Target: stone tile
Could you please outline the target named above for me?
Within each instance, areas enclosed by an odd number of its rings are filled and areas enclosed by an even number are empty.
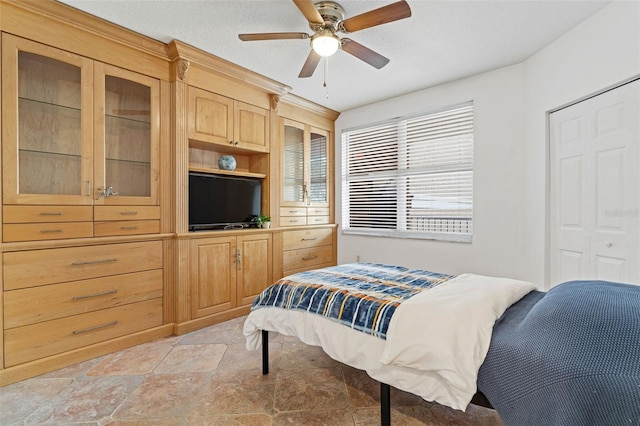
[[[316,425],[321,426],[338,426],[355,425],[352,413],[348,410],[331,410],[309,411],[300,411],[279,413],[273,417],[273,426],[286,425],[299,425],[312,426]]]
[[[218,414],[273,413],[274,397],[276,382],[276,374],[263,375],[259,369],[246,371],[234,371],[218,372],[212,376],[210,381],[200,400],[196,403],[193,411],[188,415],[188,419],[195,417],[210,417]]]
[[[112,417],[117,420],[136,420],[159,419],[175,417],[181,417],[191,410],[209,381],[210,375],[203,373],[190,373],[192,374],[169,375],[151,375],[146,377],[141,385],[125,400]]]
[[[96,366],[86,373],[89,376],[128,375],[140,375],[150,373],[163,359],[173,348],[171,345],[158,344],[154,343],[147,343],[130,348],[105,356],[103,360]]]
[[[174,418],[170,417],[171,418],[157,419],[150,419],[128,420],[117,420],[109,419],[109,423],[104,423],[104,425],[115,426],[189,426],[190,424],[183,418],[178,417]]]
[[[380,384],[369,376],[365,371],[356,369],[345,365],[342,369],[347,389],[351,404],[355,407],[379,407],[380,401]]]
[[[245,338],[241,331],[246,317],[242,317],[204,328],[184,335],[180,341],[180,344],[201,344],[206,343],[210,344],[217,343],[224,344],[241,343],[245,343]]]
[[[50,423],[95,422],[110,416],[129,394],[135,390],[142,381],[142,377],[128,376],[126,377],[105,377],[89,378],[73,382],[52,399],[43,404],[26,419],[26,423]]]
[[[391,417],[391,422],[393,426],[415,426],[419,425],[440,426],[427,407],[416,406],[412,407],[404,407],[392,408]],[[375,408],[374,407],[357,409],[354,413],[355,425],[360,426],[379,425],[381,415],[379,407]]]
[[[181,345],[175,346],[157,366],[153,371],[157,374],[199,373],[206,372],[210,372],[216,369],[221,359],[227,348],[227,345],[221,344],[208,344],[204,345]]]
[[[38,377],[45,378],[76,378],[84,376],[87,372],[93,368],[102,361],[105,357],[101,357],[71,365],[67,367],[47,373]]]
[[[467,408],[466,412],[459,411],[439,404],[433,404],[430,409],[438,423],[444,426],[502,426],[504,424],[497,413],[493,410],[476,406],[472,404]]]
[[[229,415],[213,415],[209,417],[200,417],[190,418],[188,424],[191,426],[237,426],[272,426],[272,421],[271,416],[264,414],[233,414]]]
[[[282,344],[281,357],[278,367],[281,369],[298,369],[321,368],[327,368],[336,367],[341,364],[331,358],[319,347],[307,345],[298,340],[294,341],[286,341]]]
[[[275,408],[279,411],[296,411],[342,409],[349,406],[349,400],[345,383],[340,369],[314,368],[316,369],[282,370],[277,373],[277,379],[275,397]]]
[[[69,378],[42,378],[38,377],[9,385],[0,388],[0,425],[11,425],[23,420],[34,412],[44,403],[51,400],[59,393],[72,384],[73,380]]]
[[[248,351],[243,343],[237,343],[228,345],[228,349],[223,356],[218,368],[221,370],[250,370],[258,368],[262,368],[262,350]],[[279,368],[281,353],[281,344],[279,343],[270,341],[269,346],[269,366],[271,371]]]

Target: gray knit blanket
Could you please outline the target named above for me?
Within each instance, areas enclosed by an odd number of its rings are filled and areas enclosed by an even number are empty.
[[[573,281],[556,286],[546,293],[534,291],[509,308],[495,325],[489,352],[479,372],[478,387],[486,396],[507,425],[521,426],[534,425],[554,426],[593,425],[640,425],[640,286],[627,285],[601,281]]]

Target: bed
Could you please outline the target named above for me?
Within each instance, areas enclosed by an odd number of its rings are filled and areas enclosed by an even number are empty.
[[[268,288],[256,299],[244,326],[248,350],[263,349],[263,372],[268,372],[267,332],[272,331],[297,337],[307,344],[321,346],[328,355],[340,362],[365,371],[381,384],[381,423],[390,425],[389,385],[463,411],[479,390],[508,425],[625,424],[640,425],[640,287],[604,282],[572,282],[555,287],[547,293],[537,292],[532,284],[515,280],[466,274],[455,276],[388,265],[356,263],[304,272],[283,278]]]

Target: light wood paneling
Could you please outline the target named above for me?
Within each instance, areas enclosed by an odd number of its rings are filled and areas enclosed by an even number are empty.
[[[5,205],[3,208],[3,223],[33,223],[56,222],[80,222],[93,220],[93,209],[89,206],[62,206],[39,205],[29,206]]]
[[[85,238],[92,237],[94,233],[94,227],[93,222],[61,222],[57,223],[35,223],[13,224],[6,224],[2,226],[3,230],[3,242],[12,242],[42,240],[69,239],[70,238]]]
[[[160,269],[163,265],[161,241],[100,245],[96,246],[63,248],[3,253],[5,291],[41,285],[101,277],[107,275],[115,275],[143,270]]]
[[[96,237],[124,235],[152,234],[160,232],[160,220],[143,220],[141,221],[119,221],[99,222],[95,222],[94,229],[94,233]]]
[[[287,231],[282,232],[283,250],[291,250],[329,245],[333,243],[333,228],[317,228],[315,229],[307,229]]]
[[[190,296],[192,318],[197,318],[230,309],[236,306],[236,237],[220,237],[192,240],[190,254],[191,267],[190,272]]]
[[[96,206],[94,209],[94,220],[99,221],[112,221],[135,220],[145,220],[160,219],[160,206]]]
[[[111,308],[26,326],[5,330],[5,366],[8,367],[92,344],[157,326],[162,325],[162,298],[130,304],[122,306]]]
[[[237,246],[240,251],[240,258],[241,262],[237,267],[237,302],[238,306],[251,304],[257,295],[269,285],[272,283],[272,239],[271,234],[255,234],[257,235],[237,236]]]
[[[332,246],[322,246],[320,247],[306,248],[294,250],[284,251],[283,256],[283,268],[285,275],[291,270],[305,268],[309,268],[321,264],[333,262],[333,250]]]
[[[162,270],[148,271],[108,277],[10,291],[6,292],[4,309],[6,329],[37,323],[126,304],[162,297]]]

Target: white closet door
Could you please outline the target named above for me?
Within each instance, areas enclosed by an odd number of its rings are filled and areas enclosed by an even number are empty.
[[[640,166],[640,79],[550,114],[550,286],[573,279],[597,279],[640,284],[640,176],[638,170]]]

